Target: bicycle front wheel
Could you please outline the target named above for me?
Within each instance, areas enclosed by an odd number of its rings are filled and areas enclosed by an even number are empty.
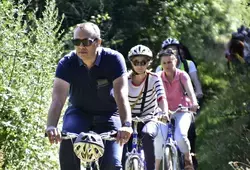
[[[125,166],[125,170],[144,170],[144,166],[140,160],[139,157],[132,157],[132,158],[127,160]]]
[[[174,160],[173,155],[174,157],[172,150],[171,152],[171,147],[169,146],[168,145],[165,149],[163,162],[162,163],[162,169],[165,170],[175,170],[174,167]]]

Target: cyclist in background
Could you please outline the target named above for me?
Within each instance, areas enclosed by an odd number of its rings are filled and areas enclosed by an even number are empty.
[[[143,45],[137,45],[130,49],[128,54],[128,58],[132,66],[132,70],[129,74],[128,82],[129,84],[129,100],[132,111],[132,117],[138,116],[138,117],[150,115],[156,115],[161,112],[164,112],[161,116],[165,116],[166,119],[168,119],[168,106],[164,89],[161,78],[154,73],[147,70],[148,67],[153,57],[152,51],[147,47]],[[155,169],[154,141],[154,139],[158,133],[158,123],[152,121],[147,122],[138,124],[138,129],[139,135],[142,139],[143,148],[145,155],[146,165],[146,169],[151,170]],[[131,140],[127,143],[129,151],[131,151],[132,142]],[[123,160],[125,161],[125,156],[127,147],[125,147]]]
[[[196,96],[199,100],[200,99],[203,97],[203,94],[200,81],[199,82],[197,67],[196,69],[196,64],[194,63],[189,51],[187,51],[187,48],[182,44],[180,44],[178,40],[171,38],[169,38],[162,42],[162,49],[166,49],[171,48],[172,50],[177,52],[177,65],[176,67],[188,73],[191,79],[195,89]],[[156,72],[161,71],[162,71],[162,67],[161,65],[157,67]]]
[[[195,112],[199,106],[195,94],[190,78],[186,72],[181,70],[176,67],[178,61],[175,51],[168,49],[164,50],[164,49],[159,52],[159,57],[161,61],[161,65],[163,66],[163,71],[159,73],[162,79],[167,98],[169,110],[176,110],[179,104],[183,105],[181,106],[191,107],[191,110]],[[175,132],[174,136],[178,146],[179,146],[180,150],[184,155],[185,159],[185,170],[194,170],[193,166],[192,159],[190,152],[191,148],[190,143],[187,136],[190,125],[192,121],[192,114],[183,112],[179,112],[171,116],[175,117],[176,122],[175,125]],[[164,136],[158,135],[155,142],[156,152],[157,153],[156,160],[157,164],[159,164],[163,154],[162,145],[165,140],[167,133],[167,126],[161,126],[163,134]]]
[[[184,44],[180,43],[179,45],[180,51],[180,56],[184,57],[182,58],[189,61],[192,61],[197,69],[197,64],[194,59],[194,58],[191,54],[189,50]]]
[[[87,132],[91,130],[97,133],[101,133],[113,130],[118,130],[117,141],[106,141],[104,156],[99,160],[100,170],[122,170],[121,162],[122,154],[122,145],[128,141],[132,132],[131,123],[131,112],[128,97],[128,82],[127,71],[124,58],[120,53],[111,49],[100,47],[101,43],[100,30],[97,25],[87,22],[86,23],[78,24],[74,30],[73,40],[72,41],[75,47],[75,51],[72,51],[61,59],[58,64],[56,71],[53,89],[52,100],[48,115],[46,133],[47,133],[51,144],[60,142],[60,151],[59,155],[60,161],[60,166],[62,170],[80,170],[80,161],[73,151],[72,140],[65,140],[61,141],[60,131],[57,127],[58,121],[60,117],[62,109],[69,94],[69,104],[63,119],[63,130],[69,132],[78,133],[83,132]],[[90,142],[95,143],[97,139],[90,138]],[[88,151],[91,152],[91,146]]]

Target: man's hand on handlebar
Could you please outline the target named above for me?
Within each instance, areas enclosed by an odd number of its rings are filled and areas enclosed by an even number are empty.
[[[128,142],[133,131],[132,127],[126,127],[125,126],[121,127],[118,131],[117,136],[117,142],[121,145],[122,145]]]
[[[60,141],[61,143],[61,134],[59,130],[57,130],[59,129],[53,126],[49,126],[48,128],[47,126],[46,133],[49,139],[49,141],[51,144],[55,144],[53,143],[58,144]]]

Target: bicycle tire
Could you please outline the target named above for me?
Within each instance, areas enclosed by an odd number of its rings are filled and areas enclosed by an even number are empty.
[[[181,153],[179,149],[177,153],[178,155],[177,156],[177,160],[178,170],[184,170],[184,154]]]
[[[168,145],[165,149],[163,162],[162,165],[163,166],[162,169],[165,170],[174,170],[173,153],[171,150],[171,147],[169,146]]]
[[[133,158],[132,161],[132,165],[131,170],[139,170],[139,160],[135,158]]]
[[[180,158],[180,156],[177,157],[176,166],[176,170],[184,170],[184,166],[180,165],[182,164],[180,160],[181,159],[183,158]]]
[[[136,157],[131,157],[130,159],[126,160],[125,169],[126,170],[144,170],[144,166],[141,162],[139,157],[135,156]]]
[[[162,168],[165,170],[182,170],[181,163],[181,159],[180,161],[181,157],[179,151],[174,146],[170,146],[170,145],[166,147],[164,153],[164,157],[163,161],[164,161],[162,164]]]

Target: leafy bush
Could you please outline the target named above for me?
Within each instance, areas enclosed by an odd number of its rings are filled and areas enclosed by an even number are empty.
[[[219,88],[215,88],[214,93],[206,103],[201,115],[197,118],[198,128],[198,158],[200,162],[200,169],[205,170],[216,169],[227,170],[231,167],[227,164],[231,161],[239,161],[247,164],[250,158],[249,154],[250,146],[249,139],[250,141],[250,106],[249,97],[250,89],[249,85],[250,81],[250,76],[248,67],[241,65],[241,74],[235,70],[226,73],[222,72],[219,74],[224,76],[223,81],[218,81]],[[212,80],[221,79],[219,75],[211,76]],[[213,69],[211,63],[209,70],[218,71],[219,69],[215,67]],[[209,75],[208,70],[205,76]],[[211,89],[213,86],[209,85]],[[213,83],[214,81],[208,81]]]
[[[47,1],[46,9],[43,13],[43,17],[39,19],[35,17],[36,11],[26,13],[27,6],[22,3],[16,4],[12,1],[0,1],[0,8],[0,74],[1,72],[0,83],[0,144],[4,157],[3,169],[57,169],[57,164],[54,157],[55,153],[52,152],[53,148],[47,144],[49,142],[44,137],[45,120],[49,104],[51,92],[53,76],[58,59],[61,57],[62,49],[62,43],[58,40],[60,24],[57,19],[57,10],[55,6],[55,1]]]

